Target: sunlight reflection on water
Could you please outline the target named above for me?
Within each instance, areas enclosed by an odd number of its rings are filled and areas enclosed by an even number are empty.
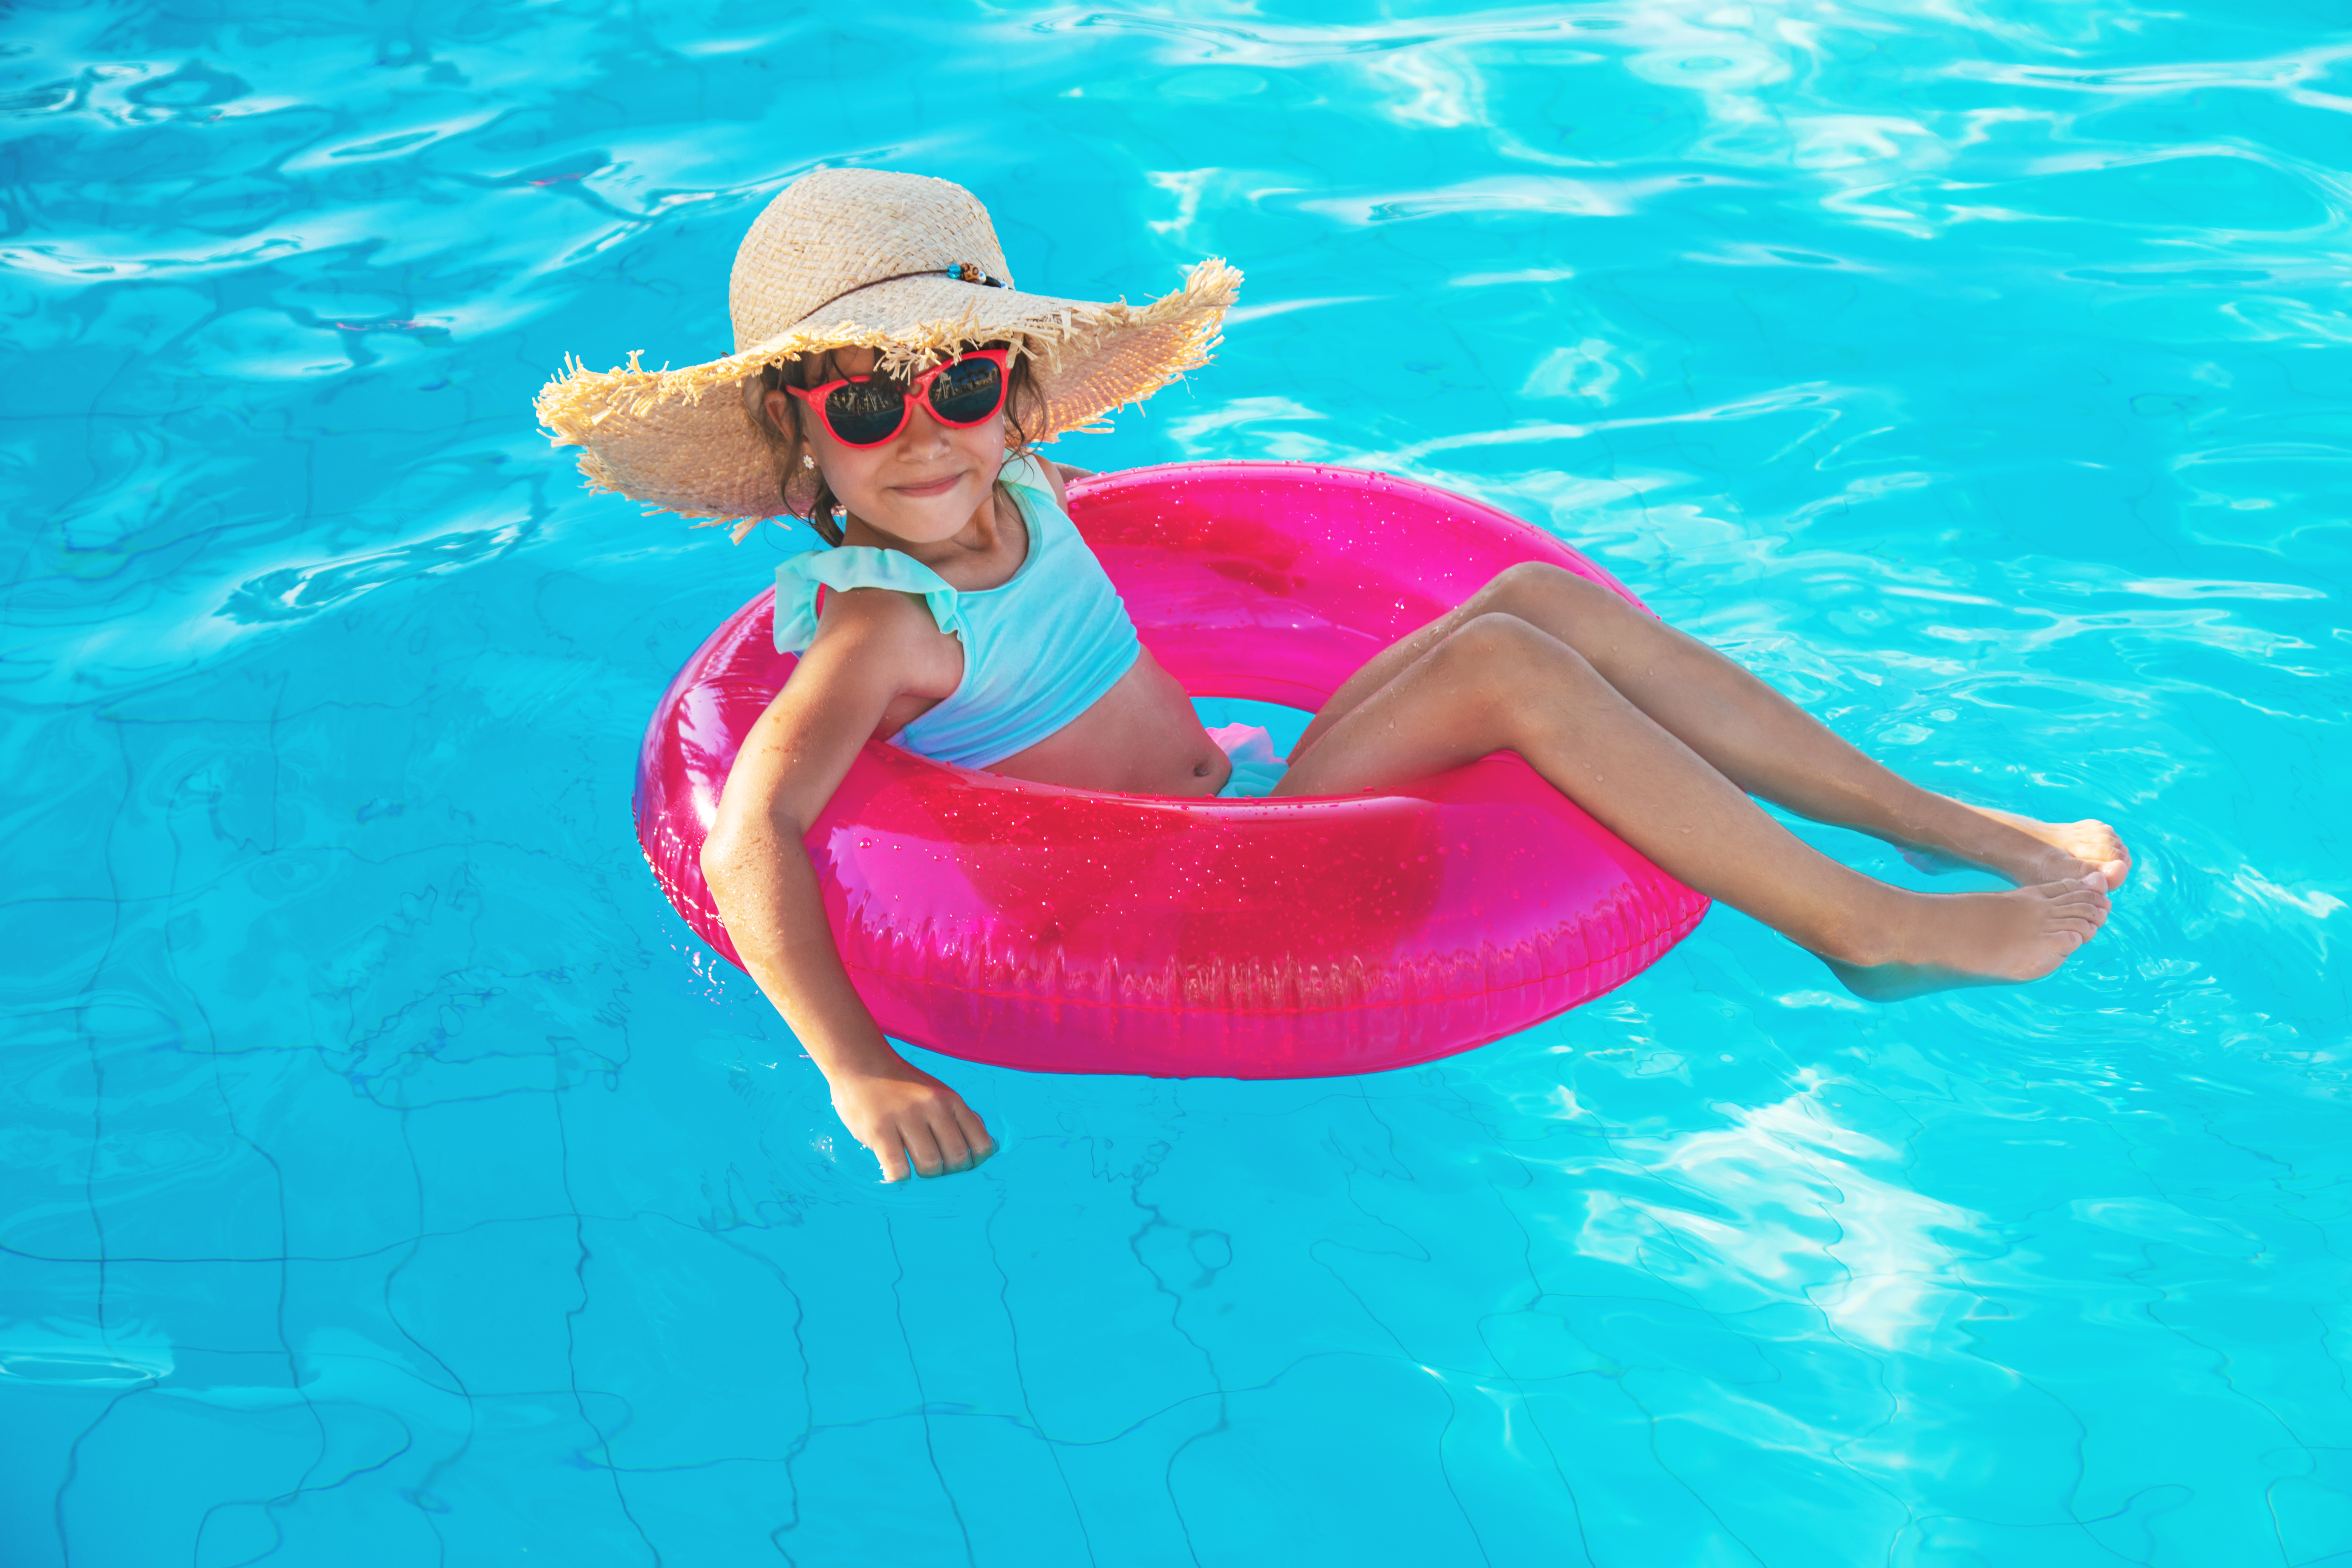
[[[1798,1563],[2315,1562],[2352,1552],[2352,1421],[2335,1338],[2347,1313],[2346,996],[2330,941],[2352,889],[2331,805],[2347,755],[2352,33],[2319,5],[2163,12],[2016,0],[1921,7],[1691,3],[1441,13],[936,7],[764,17],[691,8],[19,9],[0,67],[0,298],[15,373],[2,384],[12,869],[0,1229],[0,1537],[10,1563],[601,1561]],[[1307,1084],[1044,1079],[926,1058],[986,1114],[1007,1152],[978,1175],[902,1192],[874,1187],[793,1040],[661,902],[629,837],[629,772],[645,715],[679,662],[801,540],[770,529],[741,549],[583,490],[530,425],[529,396],[565,355],[688,364],[726,350],[725,267],[750,216],[798,172],[845,162],[947,174],[990,203],[1024,288],[1139,300],[1212,252],[1249,274],[1216,363],[1057,456],[1087,467],[1265,457],[1388,468],[1507,506],[1587,549],[1647,600],[1933,788],[2048,816],[2108,815],[2140,858],[2103,938],[2050,982],[1870,1007],[1785,943],[1723,910],[1646,976],[1528,1035],[1412,1072]],[[1806,828],[1813,841],[1906,886],[1958,888],[1853,835]]]

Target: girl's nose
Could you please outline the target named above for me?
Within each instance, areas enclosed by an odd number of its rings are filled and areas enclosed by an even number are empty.
[[[918,396],[909,400],[909,420],[900,437],[901,442],[928,444],[945,441],[948,428],[936,418],[929,407],[928,397]]]

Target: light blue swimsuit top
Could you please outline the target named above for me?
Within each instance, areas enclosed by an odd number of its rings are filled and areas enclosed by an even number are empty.
[[[897,742],[928,758],[985,769],[1056,732],[1101,698],[1131,668],[1142,650],[1132,623],[1102,566],[1057,502],[1035,458],[1007,461],[999,477],[1028,528],[1028,553],[1012,578],[993,590],[959,591],[913,557],[893,550],[845,545],[792,557],[778,567],[774,637],[778,651],[799,654],[816,635],[818,589],[886,588],[923,596],[940,631],[961,638],[964,659],[961,681],[952,694],[900,729]]]

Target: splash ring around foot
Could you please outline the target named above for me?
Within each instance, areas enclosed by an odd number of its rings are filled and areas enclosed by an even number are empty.
[[[950,766],[869,742],[806,837],[836,943],[858,993],[887,1034],[952,1056],[1032,1070],[1251,1078],[1316,1077],[1387,1069],[1450,1055],[1522,1029],[1624,983],[1686,935],[1708,907],[1506,752],[1410,785],[1361,796],[1220,801],[1086,793]],[[1549,562],[1636,599],[1599,567],[1555,539],[1481,503],[1390,476],[1311,465],[1242,462],[1173,465],[1081,480],[1070,488],[1070,514],[1116,584],[1146,645],[1189,692],[1316,709],[1366,659],[1521,562]],[[738,960],[699,873],[698,856],[736,750],[796,663],[772,647],[772,590],[732,615],[680,670],[655,710],[639,757],[635,809],[641,847],[672,905],[722,957]]]

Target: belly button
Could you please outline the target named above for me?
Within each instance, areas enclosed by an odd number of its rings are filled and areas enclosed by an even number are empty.
[[[1194,772],[1194,777],[1208,777],[1212,770],[1210,763],[1205,761],[1196,765]]]

